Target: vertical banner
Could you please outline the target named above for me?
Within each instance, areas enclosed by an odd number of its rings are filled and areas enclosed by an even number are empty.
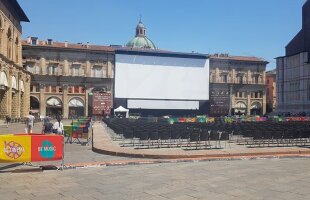
[[[62,160],[63,156],[63,140],[64,140],[62,135],[39,135],[37,136],[32,136],[31,139],[31,160],[32,162],[37,161],[43,161],[58,160]]]
[[[25,135],[20,136],[10,135],[1,135],[0,140],[0,162],[30,162],[31,158],[31,136]]]

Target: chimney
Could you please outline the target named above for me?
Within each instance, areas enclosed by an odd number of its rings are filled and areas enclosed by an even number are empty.
[[[38,38],[36,37],[31,37],[31,45],[37,45],[38,43]]]
[[[89,42],[87,42],[86,47],[87,48],[91,47],[90,46]]]
[[[32,37],[28,36],[26,41],[29,45],[31,42],[31,38]]]
[[[48,45],[52,45],[53,44],[53,40],[51,39],[47,39],[47,43]]]
[[[67,46],[68,48],[68,41],[66,41],[64,43],[66,48]]]

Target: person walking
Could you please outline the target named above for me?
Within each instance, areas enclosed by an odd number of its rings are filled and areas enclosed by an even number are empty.
[[[50,122],[49,117],[46,116],[43,120],[43,124],[42,133],[45,134],[49,134],[53,133],[53,124]]]
[[[32,114],[32,113],[30,110],[28,117],[27,115],[26,124],[26,133],[31,134],[34,126],[34,122],[35,118]]]
[[[60,134],[64,134],[64,127],[62,122],[61,121],[61,117],[59,116],[55,118],[58,120],[54,123],[53,128],[53,133]]]
[[[6,118],[7,128],[8,128],[11,121],[11,117],[7,115]]]

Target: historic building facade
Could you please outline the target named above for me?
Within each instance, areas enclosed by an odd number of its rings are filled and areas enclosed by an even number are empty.
[[[266,72],[266,112],[269,113],[275,110],[276,106],[276,69],[269,71]]]
[[[9,115],[12,118],[21,118],[27,116],[30,108],[30,79],[31,81],[30,73],[23,69],[22,64],[22,51],[21,38],[22,32],[21,21],[25,22],[29,22],[29,20],[16,0],[1,0],[0,3],[0,118],[4,118]]]
[[[214,116],[218,116],[234,114],[243,115],[263,115],[266,111],[266,98],[265,73],[267,62],[261,59],[254,57],[232,56],[225,54],[215,54],[210,56],[210,115]]]
[[[93,111],[92,99],[94,93],[99,91],[111,95],[104,95],[112,99],[114,70],[114,51],[112,47],[86,44],[73,44],[66,42],[55,42],[50,39],[46,41],[39,40],[35,37],[28,37],[26,41],[23,41],[23,64],[26,69],[33,74],[31,82],[31,109],[40,116],[50,116],[61,115],[66,118],[92,115]],[[111,111],[111,107],[107,105],[108,107],[103,109]]]
[[[298,33],[289,43],[286,47],[286,56],[276,58],[277,62],[277,105],[276,112],[290,112],[295,114],[303,112],[310,113],[310,45],[310,1],[308,0],[304,5],[302,9],[302,29]]]

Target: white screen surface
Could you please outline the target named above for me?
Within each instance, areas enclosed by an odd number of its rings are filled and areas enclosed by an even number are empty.
[[[151,99],[174,100],[209,100],[209,62],[207,59],[199,58],[190,58],[168,57],[137,55],[116,54],[115,61],[115,97],[118,98]]]
[[[179,109],[194,110],[198,110],[199,108],[199,101],[177,101],[159,100],[128,100],[127,103],[128,108],[131,109]]]

